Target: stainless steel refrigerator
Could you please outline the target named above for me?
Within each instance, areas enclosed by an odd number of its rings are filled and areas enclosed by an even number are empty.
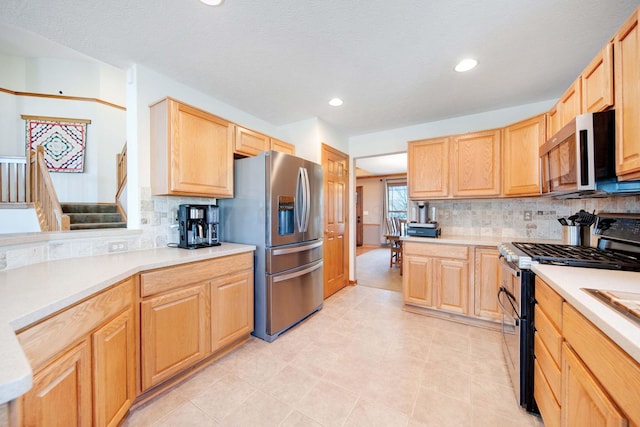
[[[256,245],[255,259],[254,335],[270,342],[296,324],[322,307],[323,301],[323,173],[321,165],[290,155],[274,151],[266,151],[255,156],[236,160],[234,167],[234,199],[218,199],[222,241]]]

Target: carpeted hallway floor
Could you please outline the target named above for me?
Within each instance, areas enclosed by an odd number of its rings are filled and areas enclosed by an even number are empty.
[[[367,251],[356,257],[356,274],[357,284],[359,285],[400,292],[402,291],[402,276],[400,276],[400,267],[389,268],[390,249],[387,247],[382,247]]]

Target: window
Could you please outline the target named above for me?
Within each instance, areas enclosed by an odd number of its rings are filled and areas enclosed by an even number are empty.
[[[387,182],[387,214],[389,218],[396,217],[405,220],[407,219],[407,182]]]

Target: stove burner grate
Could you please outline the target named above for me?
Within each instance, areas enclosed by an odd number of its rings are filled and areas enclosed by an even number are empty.
[[[535,261],[546,264],[553,264],[580,267],[608,269],[636,271],[640,271],[640,254],[634,254],[617,251],[607,250],[591,247],[556,244],[532,243],[515,242],[512,244],[528,255]]]

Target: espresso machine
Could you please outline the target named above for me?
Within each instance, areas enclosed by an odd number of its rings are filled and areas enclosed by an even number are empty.
[[[178,210],[179,244],[178,248],[192,249],[215,246],[219,246],[219,215],[218,206],[214,205],[203,205],[181,204]]]
[[[414,205],[412,218],[407,225],[407,235],[417,237],[432,237],[436,238],[441,235],[441,230],[436,219],[436,207],[431,207],[431,216],[427,215],[428,207],[428,203],[422,202],[418,202]]]

